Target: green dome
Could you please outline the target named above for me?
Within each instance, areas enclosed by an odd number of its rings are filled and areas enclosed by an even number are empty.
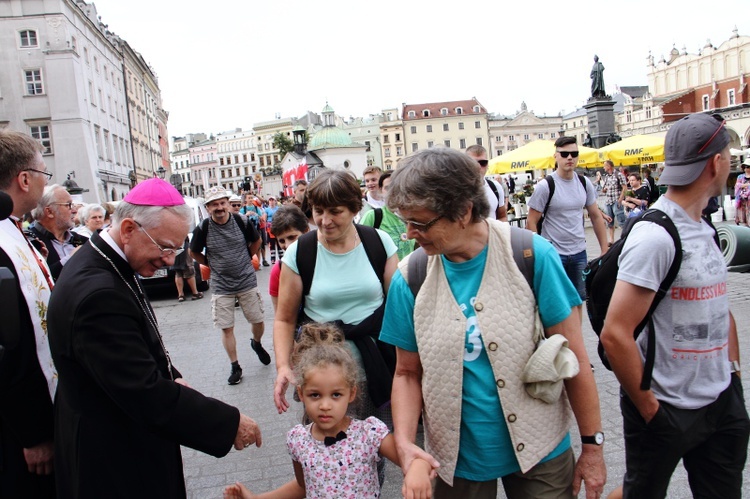
[[[308,150],[326,149],[331,148],[347,147],[352,145],[352,139],[346,132],[339,128],[330,126],[324,127],[313,135],[308,146]]]

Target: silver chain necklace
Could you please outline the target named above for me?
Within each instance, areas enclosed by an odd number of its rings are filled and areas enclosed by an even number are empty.
[[[140,307],[155,331],[167,361],[170,379],[174,380],[173,375],[171,359],[169,354],[165,346],[159,330],[157,322],[149,307],[141,300],[138,294],[125,277],[121,273],[112,260],[97,247],[98,246],[91,241],[91,246],[109,263],[134,296]],[[142,296],[146,296],[143,291],[137,278],[135,280],[136,285]]]

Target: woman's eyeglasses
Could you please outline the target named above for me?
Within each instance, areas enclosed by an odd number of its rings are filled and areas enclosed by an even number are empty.
[[[396,216],[407,226],[411,225],[415,230],[423,234],[429,231],[431,227],[435,225],[437,222],[443,218],[443,215],[438,215],[438,216],[429,221],[425,223],[422,223],[404,219],[399,216]]]

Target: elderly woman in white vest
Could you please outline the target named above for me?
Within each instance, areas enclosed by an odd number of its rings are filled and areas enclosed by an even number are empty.
[[[418,258],[412,254],[400,264],[389,289],[380,340],[397,346],[397,365],[392,394],[395,437],[405,473],[416,456],[425,458],[425,452],[414,444],[420,413],[424,418],[427,459],[437,470],[435,498],[496,498],[498,477],[502,479],[506,494],[511,498],[575,497],[584,481],[587,497],[599,497],[607,478],[602,449],[603,439],[598,394],[591,369],[584,369],[566,381],[561,396],[545,401],[529,396],[521,374],[535,347],[533,336],[537,306],[546,335],[562,334],[581,366],[589,366],[579,320],[570,311],[581,303],[551,244],[534,234],[529,245],[534,255],[532,288],[514,260],[509,224],[486,219],[488,207],[477,165],[468,156],[448,148],[430,148],[403,159],[392,177],[387,205],[407,223],[407,237],[416,239],[427,256],[426,270],[415,300],[407,267]],[[583,438],[582,452],[576,462],[568,431],[574,415]]]

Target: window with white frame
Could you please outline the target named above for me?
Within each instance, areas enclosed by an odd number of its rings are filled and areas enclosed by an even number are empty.
[[[530,135],[528,134],[524,134],[524,140],[527,141],[530,139]]]
[[[652,117],[652,108],[651,106],[647,106],[645,109],[645,115],[646,119],[651,119]]]
[[[702,110],[705,111],[709,110],[710,109],[710,105],[709,94],[708,96],[707,94],[702,96]]]
[[[463,122],[459,122],[458,125],[458,129],[460,130],[464,130],[464,124]]]
[[[441,108],[440,110],[440,114],[443,116],[447,116],[448,114],[448,109],[446,108]]]
[[[403,150],[401,146],[396,146],[396,155],[398,156],[402,156],[403,152]]]
[[[416,126],[412,126],[411,125],[410,130],[412,134],[416,134],[417,132],[417,128]]]
[[[417,152],[418,150],[418,144],[417,142],[413,142],[411,145],[411,151],[413,152]]]
[[[460,142],[460,149],[465,149],[466,147],[466,139],[461,138],[459,142]]]
[[[430,116],[430,112],[429,109],[426,109],[422,111],[423,118],[424,117],[428,117]]]
[[[551,132],[550,134],[550,138],[552,139],[556,138],[556,132]]]
[[[401,140],[401,134],[399,133],[395,133],[395,140],[396,142],[400,142]]]
[[[542,139],[544,138],[544,134],[542,133],[538,133],[537,135],[538,139]]]
[[[37,32],[34,30],[23,30],[19,32],[20,40],[20,47],[25,48],[38,48],[38,43]]]
[[[389,143],[389,134],[385,134],[384,133],[383,138],[384,143]]]
[[[408,118],[415,118],[416,116],[416,115],[415,111],[412,110],[408,112]]]
[[[451,147],[451,141],[449,139],[445,139],[447,140],[444,140],[444,146],[447,147]]]
[[[386,157],[390,157],[391,155],[391,151],[390,147],[385,147],[384,150],[384,156]]]
[[[444,125],[443,123],[443,131],[449,131],[449,124],[445,123]]]
[[[427,144],[428,148],[432,148],[434,146],[434,142],[432,141],[428,141]]]
[[[515,136],[513,135],[509,135],[508,138],[509,141],[515,141]]]
[[[495,137],[495,141],[497,142],[501,142],[502,141],[502,137],[499,135]]]
[[[43,83],[42,80],[41,69],[24,70],[26,89],[26,95],[40,95],[44,93]]]
[[[475,129],[480,129],[481,127],[481,122],[479,121],[475,121]]]
[[[432,125],[426,125],[426,132],[431,133],[432,131]]]
[[[473,110],[475,113],[479,113],[480,111],[480,106],[477,105],[473,107]]]
[[[481,146],[482,144],[483,146],[483,139],[481,137],[477,137],[476,140],[476,144]]]
[[[462,107],[457,107],[455,110],[455,111],[457,115],[461,115],[463,114],[463,110]]]
[[[32,137],[40,142],[44,148],[43,154],[48,155],[52,154],[52,147],[51,140],[50,129],[49,125],[34,124],[29,126],[29,133]]]
[[[728,89],[727,92],[727,105],[732,106],[736,104],[736,98],[735,89]]]
[[[626,121],[627,123],[631,123],[632,121],[632,111],[630,110],[626,110]]]

